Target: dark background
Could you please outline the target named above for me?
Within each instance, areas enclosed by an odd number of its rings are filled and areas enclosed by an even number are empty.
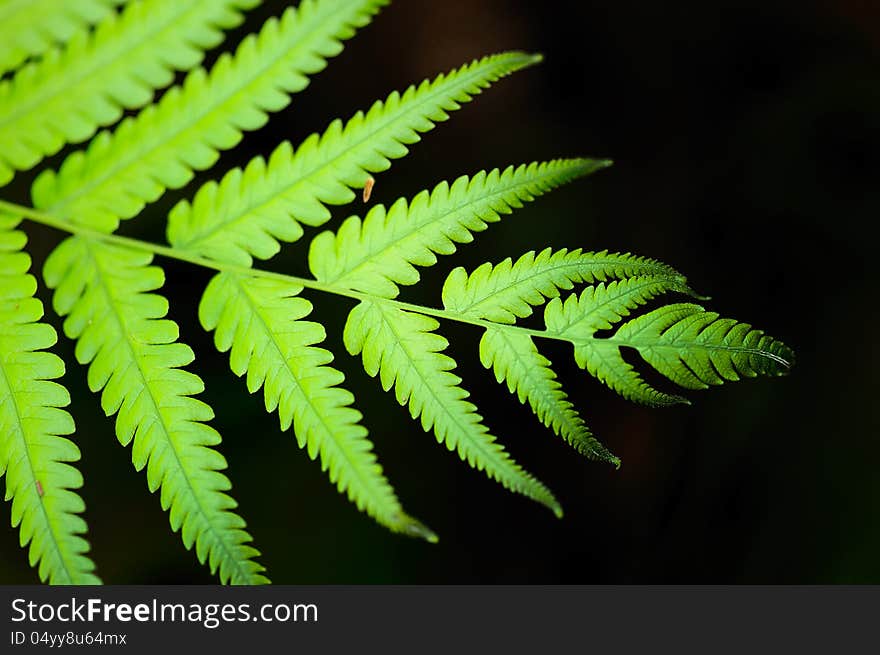
[[[436,546],[389,534],[338,494],[319,469],[232,374],[196,321],[195,306],[209,273],[166,261],[173,316],[198,354],[195,368],[206,381],[235,493],[273,581],[290,583],[880,583],[880,446],[875,399],[877,308],[873,229],[880,207],[880,4],[858,0],[658,3],[619,1],[564,3],[521,0],[398,0],[356,38],[288,109],[222,161],[214,175],[288,139],[295,142],[394,90],[493,51],[516,49],[544,52],[547,62],[500,83],[432,133],[378,180],[373,198],[385,204],[446,179],[496,166],[571,155],[612,157],[617,165],[521,210],[424,275],[424,287],[406,291],[410,299],[436,305],[446,271],[547,246],[631,251],[661,259],[683,271],[718,311],[764,328],[796,349],[799,362],[788,379],[750,381],[695,395],[695,406],[652,411],[625,403],[572,364],[569,348],[551,344],[547,350],[573,399],[599,437],[624,460],[621,470],[583,460],[543,426],[478,364],[478,332],[455,325],[443,326],[463,375],[489,425],[524,466],[554,489],[566,510],[564,520],[473,472],[421,430],[341,347],[340,328],[349,304],[312,295],[385,468],[407,508],[440,533]],[[168,521],[85,386],[83,368],[71,363],[65,381],[73,394],[93,554],[108,583],[208,583],[214,580],[168,528]],[[13,529],[0,530],[0,582],[36,582]],[[147,216],[124,225],[124,233],[160,241],[166,209],[197,186],[166,196]],[[306,238],[267,266],[304,274]],[[37,265],[60,236],[28,224]],[[235,42],[286,3],[269,3],[228,41]],[[9,199],[27,203],[28,173],[2,192]],[[63,338],[57,352],[73,363],[71,344]]]

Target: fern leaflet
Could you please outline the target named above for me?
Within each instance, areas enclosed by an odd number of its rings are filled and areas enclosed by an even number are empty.
[[[376,205],[362,220],[354,215],[345,221],[336,234],[324,232],[311,241],[309,264],[313,275],[320,281],[389,298],[397,297],[399,291],[398,284],[411,285],[420,279],[415,266],[431,266],[437,262],[436,254],[450,255],[456,251],[456,243],[469,243],[473,238],[472,232],[481,231],[515,208],[560,185],[607,166],[609,162],[584,159],[572,159],[509,167],[503,171],[480,172],[472,178],[461,176],[451,186],[443,181],[431,192],[423,191],[409,202],[401,198],[387,210],[383,205]]]
[[[56,153],[67,143],[78,143],[90,138],[98,127],[112,124],[119,120],[124,110],[142,107],[152,100],[154,90],[169,85],[173,80],[175,71],[190,69],[201,61],[204,50],[217,46],[223,39],[222,29],[236,27],[242,20],[241,10],[255,6],[260,0],[195,0],[188,2],[173,0],[146,0],[128,4],[122,14],[108,13],[92,33],[84,30],[75,33],[64,49],[51,49],[39,60],[20,68],[11,80],[0,82],[0,143],[5,144],[0,154],[0,186],[10,180],[14,171],[31,168],[44,157]],[[78,6],[78,2],[66,2],[66,6]]]
[[[252,559],[259,554],[251,545],[243,520],[233,512],[237,503],[225,493],[231,485],[221,470],[227,466],[225,460],[213,447],[220,443],[220,435],[205,423],[214,417],[210,407],[193,397],[204,389],[200,378],[182,369],[195,358],[190,348],[179,341],[177,324],[165,318],[169,305],[163,297],[150,293],[163,285],[163,270],[149,266],[153,256],[80,238],[71,237],[53,251],[43,271],[48,285],[55,290],[54,306],[59,315],[65,316],[64,332],[77,342],[75,354],[79,363],[88,364],[88,383],[93,392],[102,391],[101,404],[108,417],[116,413],[116,436],[122,445],[132,444],[132,460],[137,471],[145,468],[150,492],[160,489],[161,506],[169,512],[172,530],[179,531],[188,550],[195,545],[199,561],[208,563],[213,573],[218,568],[221,581],[236,584],[264,583],[263,568]]]
[[[295,150],[286,142],[277,147],[267,162],[261,157],[254,158],[244,170],[232,169],[218,183],[212,181],[202,186],[191,203],[182,201],[169,214],[168,240],[176,247],[205,257],[250,266],[253,258],[269,259],[279,251],[278,241],[293,242],[303,235],[301,224],[317,227],[324,224],[331,216],[324,204],[342,205],[355,199],[351,189],[362,187],[370,174],[388,170],[391,160],[408,154],[407,146],[419,141],[421,133],[426,132],[496,80],[540,60],[539,56],[510,52],[483,58],[459,69],[407,89],[402,95],[394,91],[384,102],[377,101],[366,114],[359,112],[344,125],[336,119],[322,135],[312,134]]]
[[[362,301],[349,315],[344,332],[346,349],[353,355],[361,355],[366,372],[373,377],[378,376],[385,391],[394,387],[397,400],[401,405],[408,404],[412,418],[421,418],[422,428],[427,431],[433,428],[438,442],[445,443],[449,450],[456,450],[461,458],[513,491],[523,494],[545,505],[561,516],[561,507],[548,489],[519,466],[488,431],[474,404],[465,399],[470,395],[460,385],[461,379],[451,371],[455,368],[455,361],[443,353],[449,341],[434,332],[440,324],[431,317],[398,309],[379,301]]]
[[[55,584],[100,584],[93,572],[95,567],[87,555],[89,545],[82,535],[86,532],[86,523],[79,515],[86,506],[75,490],[82,486],[82,476],[72,464],[81,458],[76,444],[62,436],[74,433],[74,420],[64,408],[71,402],[67,390],[55,380],[62,376],[65,368],[62,360],[46,350],[57,342],[57,335],[51,326],[40,321],[43,315],[43,304],[34,297],[37,282],[29,273],[31,259],[23,250],[26,240],[24,233],[15,230],[16,220],[0,217],[0,475],[6,475],[6,500],[12,500],[12,525],[20,527],[21,546],[30,545],[30,564],[38,567],[40,579]]]
[[[455,269],[448,275],[443,287],[442,296],[444,307],[463,316],[490,320],[511,325],[519,318],[526,318],[532,314],[532,307],[544,304],[546,300],[557,297],[562,290],[571,290],[575,284],[604,281],[610,278],[623,279],[634,276],[654,276],[668,278],[683,285],[687,280],[666,264],[642,257],[605,251],[594,253],[563,249],[554,252],[549,247],[536,254],[532,250],[514,262],[509,257],[496,265],[485,263],[469,274],[462,266]]]
[[[264,386],[266,411],[278,411],[283,431],[293,424],[298,443],[314,459],[319,456],[332,481],[361,509],[392,530],[436,541],[436,535],[420,523],[405,514],[373,453],[366,429],[360,424],[361,414],[351,406],[353,395],[338,385],[344,380],[343,374],[328,365],[334,357],[327,350],[315,346],[326,339],[322,324],[303,320],[313,311],[311,303],[298,295],[303,289],[283,282],[247,277],[233,273],[221,273],[212,280],[205,292],[199,308],[200,319],[206,330],[215,332],[215,343],[221,352],[230,351],[230,366],[236,375],[247,375],[247,388],[252,394]]]
[[[719,317],[716,312],[707,312],[700,305],[680,303],[662,307],[621,325],[609,341],[635,348],[648,363],[672,381],[687,389],[704,389],[711,385],[719,385],[726,381],[739,381],[741,376],[780,375],[787,373],[794,354],[787,346],[747,324]]]

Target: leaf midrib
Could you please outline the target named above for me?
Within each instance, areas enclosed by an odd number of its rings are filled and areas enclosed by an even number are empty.
[[[610,337],[603,340],[618,345],[632,347],[639,350],[646,349],[665,349],[677,351],[685,350],[690,351],[698,349],[723,351],[753,355],[772,360],[787,368],[791,365],[783,358],[769,351],[756,348],[709,343],[694,341],[683,341],[677,340],[672,343],[665,343],[661,342],[647,343]]]
[[[41,224],[99,243],[111,244],[134,251],[148,253],[191,264],[203,268],[222,272],[229,271],[262,279],[279,281],[334,295],[347,297],[359,301],[382,302],[402,310],[439,319],[464,323],[484,328],[499,328],[543,339],[559,340],[571,343],[584,342],[585,337],[566,336],[547,329],[539,330],[520,325],[502,323],[468,317],[454,311],[426,306],[383,297],[321,282],[315,279],[280,273],[210,259],[177,249],[142,240],[101,232],[51,215],[26,206],[8,202],[0,199],[0,212],[7,212],[12,216],[22,216]],[[669,291],[684,291],[684,287],[672,286]],[[756,356],[766,357],[768,352],[760,349]],[[595,339],[589,343],[599,343],[604,340]],[[775,339],[770,342],[783,345]]]

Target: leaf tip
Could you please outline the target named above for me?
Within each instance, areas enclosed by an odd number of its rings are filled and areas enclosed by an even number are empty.
[[[697,292],[687,284],[687,278],[681,275],[678,281],[684,293],[699,301],[704,302],[708,302],[712,300],[711,296],[701,294]]]
[[[439,543],[439,537],[434,531],[416,519],[406,515],[400,516],[400,530],[404,535],[422,539],[432,544]]]

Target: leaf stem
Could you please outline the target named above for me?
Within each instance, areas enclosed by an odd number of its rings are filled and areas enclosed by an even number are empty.
[[[313,290],[363,301],[382,302],[400,309],[446,320],[469,324],[485,328],[502,329],[541,338],[548,338],[570,342],[570,339],[540,330],[463,316],[457,313],[445,310],[372,295],[312,279],[218,261],[187,253],[171,247],[137,239],[97,231],[37,210],[0,199],[0,210],[64,232],[184,262],[197,266],[223,272],[281,281]]]
[[[241,275],[275,280],[330,294],[346,297],[360,301],[380,302],[403,310],[450,321],[469,324],[487,329],[497,329],[522,335],[574,343],[571,338],[543,330],[538,330],[516,325],[463,316],[455,312],[367,294],[313,279],[221,262],[191,254],[174,248],[137,239],[102,232],[78,225],[32,208],[5,201],[0,198],[0,210],[72,234],[189,263],[196,266]],[[777,355],[759,349],[716,346],[719,350],[734,350],[768,358],[788,368],[790,363]],[[624,346],[636,346],[626,341],[610,336],[602,341]]]

